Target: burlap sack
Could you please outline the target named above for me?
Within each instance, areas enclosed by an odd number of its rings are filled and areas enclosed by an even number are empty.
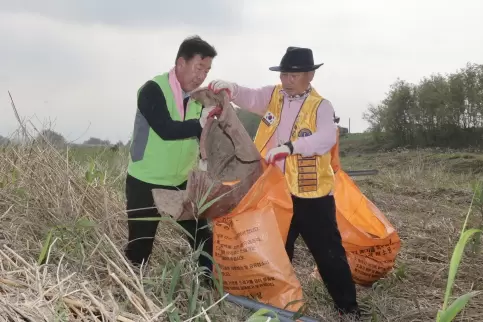
[[[177,220],[187,220],[197,218],[216,218],[230,213],[247,193],[263,172],[260,161],[261,157],[253,142],[238,118],[234,109],[225,92],[215,94],[206,88],[202,88],[192,93],[192,99],[198,100],[205,106],[220,106],[224,109],[218,119],[209,119],[203,130],[200,141],[200,151],[202,159],[206,160],[207,166],[207,171],[196,169],[190,172],[186,191],[174,191],[159,189],[153,189],[153,195],[155,204],[159,212],[168,214]],[[203,210],[203,198],[205,206]]]

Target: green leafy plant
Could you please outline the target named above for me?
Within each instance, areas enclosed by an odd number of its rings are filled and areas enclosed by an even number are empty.
[[[45,239],[43,242],[41,250],[37,260],[38,265],[46,264],[50,249],[56,239],[60,240],[59,247],[63,253],[76,252],[82,254],[81,258],[85,258],[84,253],[85,255],[83,240],[86,236],[96,225],[95,223],[86,218],[81,218],[70,225],[57,225],[49,230]]]
[[[441,310],[438,311],[436,322],[451,322],[461,310],[463,310],[470,299],[480,294],[482,292],[476,291],[470,292],[462,295],[450,304],[449,301],[457,272],[464,252],[465,247],[471,237],[477,233],[481,233],[481,230],[477,229],[472,229],[466,230],[466,226],[476,197],[481,189],[481,183],[478,183],[474,190],[473,198],[466,216],[460,236],[460,237],[453,251],[452,258],[451,258],[449,271],[443,306]]]
[[[85,174],[85,178],[88,183],[91,184],[99,183],[105,185],[106,181],[107,174],[106,171],[101,171],[98,167],[94,159],[91,159],[90,162],[88,170],[86,170]]]
[[[179,261],[172,270],[170,275],[172,276],[167,296],[162,289],[162,296],[166,303],[175,303],[178,299],[176,290],[180,288],[179,293],[184,293],[187,299],[188,316],[195,321],[200,321],[201,316],[198,312],[205,309],[200,306],[199,296],[201,297],[200,280],[207,275],[202,267],[196,267],[194,272],[190,275],[194,276],[187,285],[184,285],[183,276],[182,272],[185,265],[189,262],[194,262],[200,256],[204,256],[209,259],[215,268],[215,271],[218,272],[218,277],[210,276],[213,283],[220,296],[223,297],[224,293],[222,276],[220,267],[210,255],[203,250],[204,243],[201,243],[192,253],[189,259]],[[215,203],[226,195],[226,193],[211,200],[207,201],[209,195],[213,187],[213,183],[200,197],[201,198],[192,204],[196,205],[195,214],[197,217],[200,215]],[[130,218],[129,221],[163,221],[171,223],[175,229],[181,230],[187,237],[194,241],[197,237],[192,235],[170,216]],[[177,322],[182,320],[178,309],[176,307],[168,313],[169,322]],[[209,305],[215,301],[211,298],[207,301]],[[167,272],[163,269],[163,281]],[[206,227],[197,227],[197,229],[208,228]],[[205,316],[208,313],[204,312]]]
[[[472,188],[475,195],[474,196],[473,207],[474,205],[475,210],[479,215],[480,222],[479,227],[480,230],[483,229],[483,186],[482,182],[477,182],[472,184]],[[472,252],[474,256],[480,253],[481,247],[481,232],[476,232],[473,236],[471,245],[472,247]]]

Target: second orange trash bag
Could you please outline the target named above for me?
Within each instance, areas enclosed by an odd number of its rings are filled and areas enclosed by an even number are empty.
[[[331,165],[335,173],[335,184],[334,195],[336,206],[336,218],[343,244],[355,283],[362,285],[370,285],[386,275],[394,266],[396,258],[400,248],[401,242],[397,232],[385,216],[360,190],[350,176],[341,169],[339,154],[339,135],[337,135],[337,141],[331,151],[332,158]],[[314,278],[321,279],[316,267],[313,274]]]
[[[343,170],[339,170],[335,175],[335,190],[334,195],[336,203],[337,213],[337,221],[342,238],[343,243],[352,272],[353,278],[356,283],[363,285],[369,285],[386,275],[394,266],[396,257],[400,248],[400,239],[395,229],[384,215],[359,189],[350,177]]]
[[[336,204],[336,218],[343,244],[355,283],[362,285],[370,285],[386,275],[394,266],[396,258],[400,248],[400,239],[395,229],[384,215],[359,189],[347,173],[340,169],[335,175],[335,185],[334,196]],[[314,278],[321,279],[316,267],[313,274]]]
[[[273,306],[296,312],[302,305],[303,296],[301,286],[296,276],[285,249],[285,245],[293,211],[291,196],[288,190],[283,173],[276,167],[269,165],[261,176],[234,210],[228,215],[213,220],[213,232],[214,260],[219,265],[223,278],[224,289],[230,294],[248,297]],[[219,275],[215,268],[215,276]]]

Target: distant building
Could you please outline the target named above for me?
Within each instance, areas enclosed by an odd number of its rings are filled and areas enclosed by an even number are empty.
[[[348,128],[344,127],[338,126],[339,130],[339,134],[341,135],[345,135],[349,133]]]
[[[348,128],[343,127],[339,125],[338,125],[340,121],[340,117],[336,116],[334,112],[334,121],[337,125],[339,129],[339,135],[345,135],[349,133]]]

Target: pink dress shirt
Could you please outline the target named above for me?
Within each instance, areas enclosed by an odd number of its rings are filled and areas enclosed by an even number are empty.
[[[336,142],[336,133],[337,125],[333,122],[334,110],[330,101],[324,98],[319,107],[317,113],[317,129],[312,135],[305,137],[301,137],[292,142],[294,149],[293,153],[305,156],[321,155],[329,152]],[[251,112],[263,117],[268,109],[269,104],[274,86],[266,86],[255,89],[244,87],[236,84],[233,95],[233,103],[243,109]],[[290,99],[284,94],[284,98],[280,123],[274,134],[267,144],[268,149],[273,148],[290,140],[291,132],[293,125],[304,100],[305,97]],[[276,163],[283,172],[285,160],[281,160]]]

